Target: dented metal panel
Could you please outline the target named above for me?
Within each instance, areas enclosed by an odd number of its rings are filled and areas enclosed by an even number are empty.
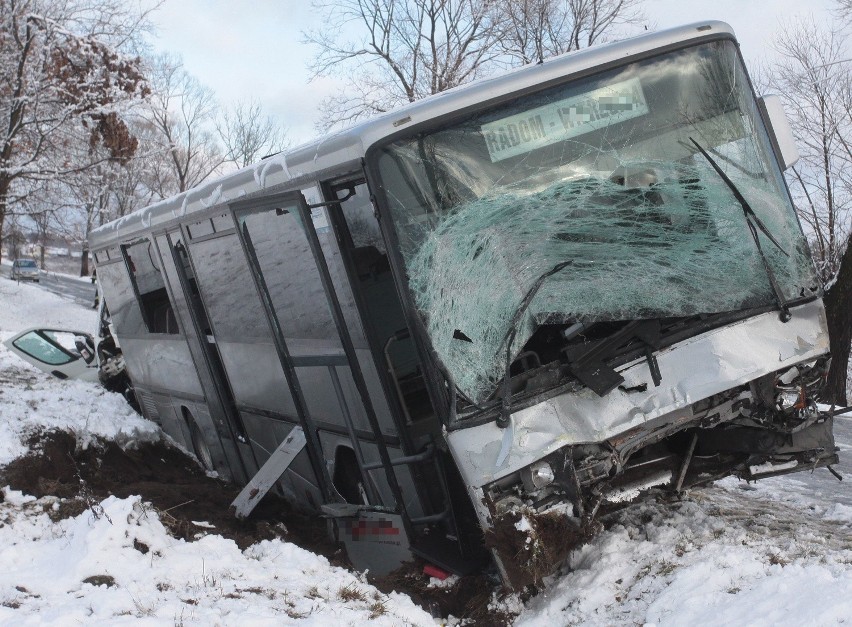
[[[802,361],[818,357],[828,352],[828,334],[822,301],[818,300],[793,309],[793,319],[787,323],[781,323],[776,312],[768,313],[708,332],[665,349],[656,356],[663,379],[660,387],[653,386],[646,361],[640,360],[618,370],[625,379],[624,389],[648,384],[646,391],[617,389],[602,397],[587,389],[555,397],[513,414],[510,427],[502,430],[493,423],[449,432],[446,437],[466,484],[480,486],[516,471],[565,445],[602,441],[655,420],[654,426],[693,419],[690,404]]]

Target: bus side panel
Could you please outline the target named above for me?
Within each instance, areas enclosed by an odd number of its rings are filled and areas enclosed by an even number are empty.
[[[159,425],[164,432],[189,450],[189,433],[177,418],[168,395],[147,390],[142,387],[137,386],[134,390],[139,401],[140,407],[145,418]]]
[[[131,379],[135,384],[164,391],[169,390],[180,396],[199,397],[204,399],[204,392],[197,375],[194,363],[185,340],[182,336],[123,337],[119,334],[119,339],[123,352],[127,369]]]
[[[246,445],[241,445],[239,438],[240,429],[229,412],[230,402],[226,385],[222,385],[217,377],[217,361],[215,351],[208,343],[205,330],[209,326],[196,294],[194,274],[184,255],[183,236],[177,229],[169,233],[156,236],[156,242],[161,258],[161,266],[175,311],[175,315],[186,337],[188,347],[207,401],[207,408],[216,427],[215,437],[220,443],[229,467],[229,473],[221,473],[224,478],[243,483],[257,470]]]
[[[346,422],[343,416],[347,411],[352,419],[356,432],[369,434],[365,437],[371,437],[371,428],[348,366],[318,366],[316,367],[300,367],[296,369],[305,394],[309,410],[316,421],[332,424],[341,429],[346,429]],[[384,433],[394,435],[395,431],[382,424]]]
[[[199,428],[209,439],[208,445],[214,469],[226,478],[232,475],[222,444],[215,430],[209,430],[210,412],[206,405],[204,392],[186,338],[181,332],[167,333],[148,333],[125,263],[119,262],[98,267],[99,280],[122,350],[128,374],[138,392],[156,400],[147,404],[147,414],[157,413],[157,421],[166,432],[189,450],[195,452],[182,406],[195,417]]]
[[[317,509],[322,500],[322,496],[315,479],[306,451],[303,449],[291,463],[277,483],[279,493],[290,502],[303,509]],[[296,424],[266,417],[246,411],[241,413],[251,442],[257,452],[257,457],[261,464],[265,463],[273,451],[284,441]]]
[[[143,414],[146,418],[158,424],[164,432],[191,453],[195,454],[203,466],[203,461],[193,442],[191,428],[191,423],[195,424],[203,436],[211,456],[213,468],[223,476],[228,476],[229,467],[208,408],[204,402],[149,390],[138,386],[135,391],[139,399]]]
[[[99,279],[124,356],[130,378],[137,385],[165,390],[173,390],[184,395],[203,396],[202,388],[184,336],[178,333],[149,333],[142,319],[141,309],[134,292],[125,264],[119,262],[98,267]]]
[[[295,405],[275,350],[271,341],[257,341],[241,342],[236,338],[216,338],[226,371],[235,375],[229,377],[238,407],[254,407],[292,416],[296,415]]]
[[[361,482],[357,467],[353,468],[347,465],[345,471],[341,472],[335,467],[343,458],[339,453],[340,448],[352,448],[351,441],[347,436],[323,430],[319,430],[320,438],[325,457],[335,480],[335,486],[342,495],[346,491],[345,484],[347,480]],[[408,466],[401,465],[394,468],[399,485],[405,502],[406,512],[410,517],[416,517],[424,515],[422,503]],[[393,497],[383,469],[368,471],[369,479],[381,495],[388,502],[393,502]],[[381,462],[377,445],[372,442],[361,440],[360,444],[366,464]],[[404,456],[402,450],[395,446],[388,446],[388,450],[392,459]],[[351,497],[346,500],[351,501]]]
[[[391,415],[383,387],[379,381],[372,355],[368,349],[356,349],[356,354],[380,425],[383,433],[391,435],[398,433]],[[348,406],[352,408],[353,418],[357,424],[364,425],[365,429],[369,428],[367,418],[351,373],[348,368],[337,368],[337,370],[344,396]]]
[[[207,308],[213,341],[217,344],[224,369],[258,464],[262,466],[298,421],[295,403],[272,338],[270,329],[237,236],[234,232],[224,232],[221,236],[203,240],[189,240],[188,251],[193,263],[201,299]],[[280,483],[281,492],[302,508],[317,509],[322,500],[317,480],[304,450],[296,458]],[[281,420],[266,417],[265,413],[279,416]],[[334,392],[326,389],[321,393],[326,397]]]

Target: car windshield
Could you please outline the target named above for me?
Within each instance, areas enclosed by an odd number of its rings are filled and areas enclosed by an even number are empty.
[[[69,349],[74,346],[74,334],[69,332],[48,330],[32,330],[14,341],[14,346],[20,350],[49,365],[62,365],[70,362],[79,357],[71,353]],[[62,345],[68,345],[68,349]]]
[[[388,144],[378,152],[380,191],[393,219],[415,305],[422,316],[436,352],[461,391],[477,403],[493,395],[506,367],[506,344],[519,308],[525,313],[517,322],[510,354],[517,356],[539,326],[690,316],[774,305],[776,300],[740,203],[692,140],[703,146],[731,179],[784,251],[773,245],[761,234],[764,251],[786,299],[810,295],[816,284],[808,251],[733,41],[720,41],[674,51],[519,98],[506,105],[470,115],[463,121]],[[521,305],[538,280],[561,264],[565,266],[543,280],[526,310]]]
[[[23,268],[36,268],[37,266],[35,260],[23,259],[25,260],[18,260],[17,263],[18,267]]]

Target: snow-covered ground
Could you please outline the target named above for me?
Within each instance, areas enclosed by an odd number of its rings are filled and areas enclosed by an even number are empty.
[[[493,611],[514,616],[515,625],[809,625],[852,624],[852,417],[838,419],[837,431],[845,482],[837,482],[825,469],[751,484],[730,480],[693,492],[681,502],[648,502],[625,509],[594,541],[576,552],[564,572],[551,578],[543,592],[524,603],[516,596],[492,600]],[[140,624],[153,625],[334,624],[435,625],[437,621],[403,594],[379,592],[361,576],[329,564],[328,560],[280,539],[265,540],[242,550],[231,540],[212,533],[190,542],[172,536],[162,522],[162,514],[137,497],[110,497],[69,518],[55,515],[61,505],[56,497],[35,498],[4,487],[0,511],[0,624]],[[29,434],[55,427],[71,431],[82,448],[101,436],[126,446],[162,438],[156,427],[135,415],[120,398],[89,384],[54,379],[29,367],[0,345],[0,467],[27,453]],[[95,313],[34,287],[1,280],[0,285],[0,341],[27,327],[39,325],[94,330]]]
[[[572,572],[555,579],[546,592],[528,603],[515,624],[524,626],[650,624],[661,626],[712,625],[776,626],[781,625],[834,625],[852,621],[852,507],[830,503],[830,499],[813,499],[782,479],[752,487],[728,478],[713,488],[694,491],[686,501],[673,505],[650,504],[636,505],[620,515],[618,523],[571,557]]]

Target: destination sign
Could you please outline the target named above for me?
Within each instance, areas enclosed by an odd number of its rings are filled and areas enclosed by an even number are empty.
[[[518,155],[616,123],[647,114],[649,109],[639,80],[635,78],[616,83],[482,125],[480,129],[485,139],[491,161],[495,162]]]

